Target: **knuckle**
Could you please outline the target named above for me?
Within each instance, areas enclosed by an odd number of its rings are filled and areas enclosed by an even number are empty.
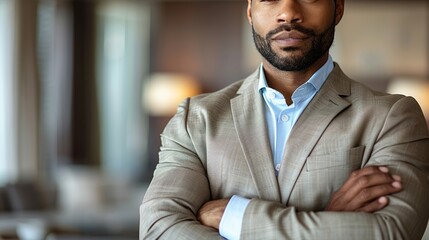
[[[361,187],[364,187],[368,185],[369,181],[369,177],[365,176],[360,177],[357,181],[357,185]]]
[[[360,201],[365,202],[369,200],[371,196],[371,194],[369,190],[368,189],[364,189],[360,192],[359,197]]]
[[[350,176],[353,178],[354,178],[358,177],[361,170],[356,170],[352,172]]]

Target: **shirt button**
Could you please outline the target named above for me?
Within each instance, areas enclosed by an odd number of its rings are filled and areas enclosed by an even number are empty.
[[[276,96],[277,95],[273,92],[268,92],[268,96],[270,99],[274,99]]]
[[[284,115],[281,116],[281,120],[284,122],[286,122],[290,119],[289,118],[288,116],[284,114]]]
[[[278,164],[275,166],[275,170],[278,172],[279,172],[281,165],[282,164]]]

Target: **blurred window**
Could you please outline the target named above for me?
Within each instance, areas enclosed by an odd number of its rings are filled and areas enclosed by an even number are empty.
[[[147,141],[146,117],[142,110],[141,97],[142,81],[147,77],[149,69],[149,45],[150,13],[149,4],[142,1],[102,1],[97,10],[97,79],[100,108],[102,167],[109,175],[130,178],[125,180],[136,180],[142,172]]]
[[[61,163],[70,162],[70,134],[71,100],[72,78],[72,55],[73,35],[71,7],[70,2],[66,1],[48,0],[39,0],[37,16],[37,57],[38,71],[40,79],[40,143],[40,154],[42,162],[42,171],[49,175],[48,178],[54,177],[56,167]]]
[[[14,9],[14,1],[4,0],[0,0],[0,72],[0,186],[15,179],[17,170],[16,141],[16,93],[16,88],[14,78],[14,51],[14,17],[13,13]]]

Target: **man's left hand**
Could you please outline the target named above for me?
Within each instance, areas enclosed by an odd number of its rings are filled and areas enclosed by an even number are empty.
[[[210,201],[204,204],[199,210],[197,214],[198,219],[203,225],[211,227],[216,229],[219,230],[219,226],[226,207],[230,199],[218,199],[220,200],[216,200]]]

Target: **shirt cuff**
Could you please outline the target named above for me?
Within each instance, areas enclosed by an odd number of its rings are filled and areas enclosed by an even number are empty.
[[[249,199],[234,195],[230,200],[227,205],[220,223],[219,230],[221,236],[227,239],[232,240],[239,240],[240,238],[243,219],[246,208],[251,200]]]

